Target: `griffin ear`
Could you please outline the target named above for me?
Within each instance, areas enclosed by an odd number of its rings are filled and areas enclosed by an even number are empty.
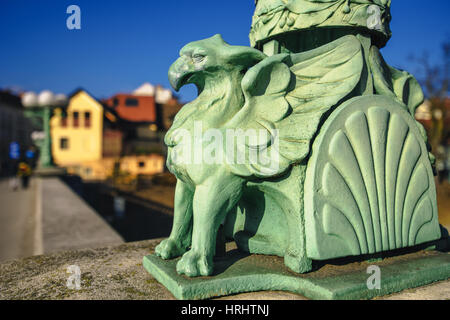
[[[264,53],[256,49],[250,47],[240,46],[230,46],[230,49],[228,53],[228,60],[231,65],[241,66],[245,68],[249,68],[255,65],[263,60],[268,57]]]
[[[210,38],[220,50],[220,55],[230,64],[234,66],[241,66],[248,69],[268,57],[264,53],[256,49],[250,47],[240,46],[233,46],[224,41],[222,36],[219,33]]]

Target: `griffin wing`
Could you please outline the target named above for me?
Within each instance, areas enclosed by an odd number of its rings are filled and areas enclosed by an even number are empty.
[[[354,90],[360,80],[364,65],[364,61],[361,44],[355,36],[346,36],[331,43],[316,49],[304,53],[294,54],[280,54],[267,58],[247,71],[241,85],[245,98],[245,105],[230,122],[230,127],[239,128],[246,131],[259,132],[256,139],[247,139],[238,152],[244,153],[247,159],[252,160],[251,154],[257,154],[256,161],[248,161],[230,166],[234,173],[243,176],[252,176],[263,178],[278,176],[286,172],[292,165],[300,162],[307,157],[310,151],[311,141],[317,133],[323,116]]]

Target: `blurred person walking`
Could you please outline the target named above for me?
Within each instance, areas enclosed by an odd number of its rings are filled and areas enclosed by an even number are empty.
[[[23,189],[27,189],[29,185],[29,182],[31,174],[32,173],[31,168],[29,164],[25,162],[20,162],[19,165],[17,175],[21,180],[21,184]]]

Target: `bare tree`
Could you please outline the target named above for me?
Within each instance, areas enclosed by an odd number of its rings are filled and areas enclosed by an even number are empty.
[[[430,63],[430,56],[426,51],[420,58],[412,57],[413,61],[419,66],[418,78],[424,90],[425,97],[429,101],[431,110],[432,120],[432,125],[428,132],[429,136],[429,142],[437,158],[437,161],[441,163],[446,160],[446,155],[438,151],[441,149],[447,147],[447,142],[450,137],[450,128],[446,127],[446,121],[450,116],[450,99],[449,101],[450,93],[450,39],[441,44],[441,57],[437,63]]]

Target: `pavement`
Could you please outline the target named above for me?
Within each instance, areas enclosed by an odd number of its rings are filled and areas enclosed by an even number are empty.
[[[41,196],[42,202],[38,208],[37,212],[42,211],[42,225],[43,251],[46,253],[52,253],[67,250],[71,250],[102,247],[105,246],[122,244],[125,240],[82,199],[58,178],[46,178],[40,180]]]
[[[37,199],[36,194],[37,186],[36,181],[31,181],[29,188],[25,190],[21,189],[14,191],[10,190],[8,178],[0,180],[0,262],[8,260],[31,256],[35,254],[39,254],[39,248],[35,248],[36,228],[36,216],[35,208]]]
[[[123,238],[89,206],[69,188],[57,178],[35,179],[31,180],[29,188],[25,190],[20,188],[16,191],[10,190],[8,179],[0,180],[0,262],[37,255],[69,250],[91,248],[120,244],[124,242]]]

